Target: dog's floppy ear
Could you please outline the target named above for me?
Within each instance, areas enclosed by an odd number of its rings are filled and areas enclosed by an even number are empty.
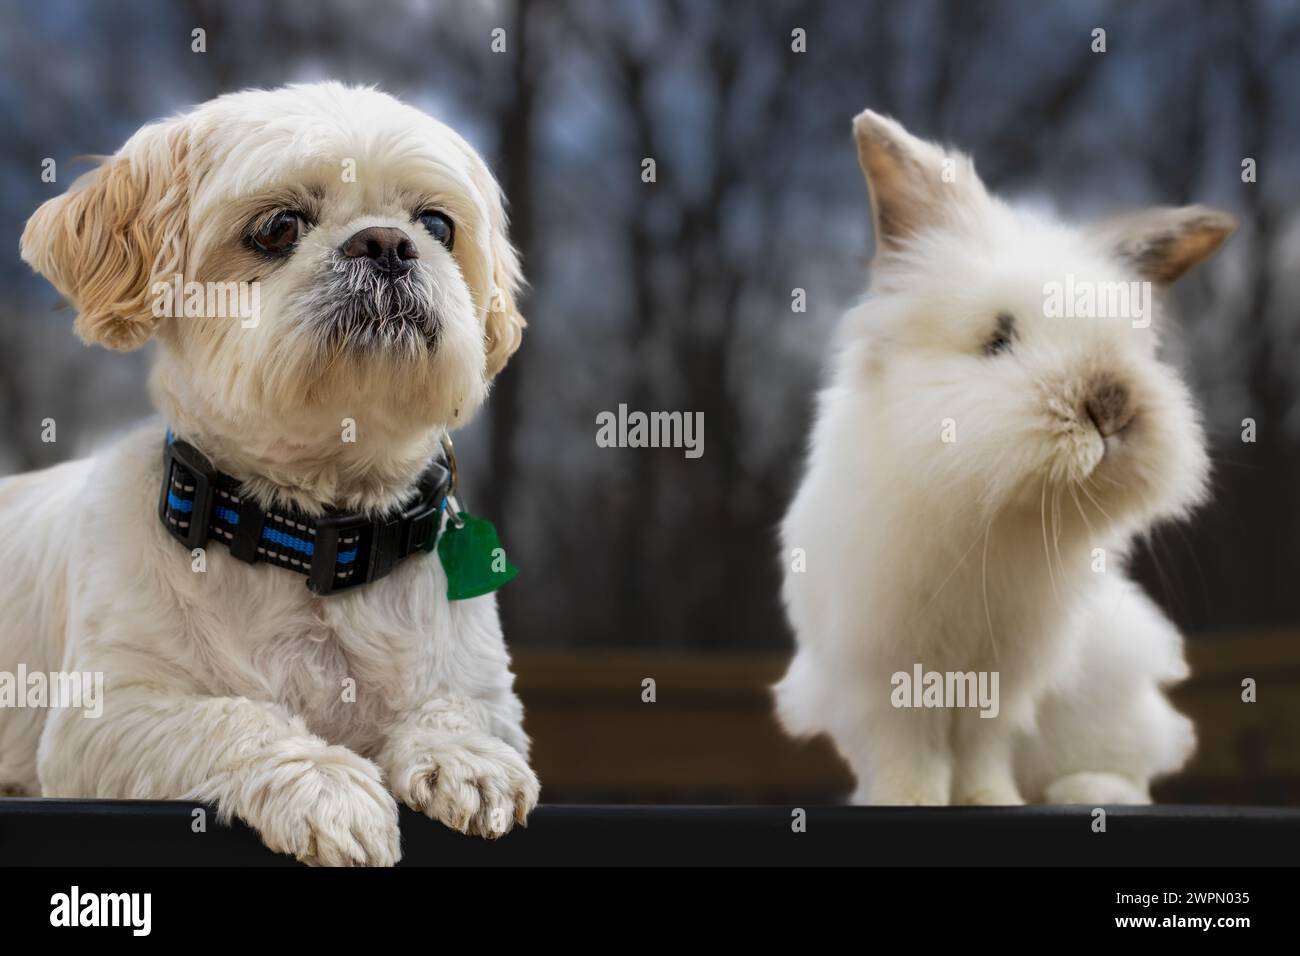
[[[493,224],[490,245],[492,264],[491,280],[492,288],[489,299],[485,330],[487,351],[486,374],[489,379],[497,375],[520,345],[526,321],[520,313],[517,302],[524,285],[523,277],[518,255],[507,237],[505,216],[503,211],[498,222]]]
[[[1107,249],[1132,265],[1145,280],[1167,286],[1189,269],[1214,253],[1236,229],[1236,219],[1229,213],[1203,206],[1195,205],[1180,207],[1158,207],[1110,218],[1091,225],[1089,229]]]
[[[868,185],[878,252],[897,247],[919,232],[942,222],[955,205],[986,194],[969,158],[957,153],[947,153],[937,145],[912,136],[900,123],[867,109],[853,120],[853,128],[859,162]]]
[[[143,127],[115,155],[104,160],[98,168],[79,178],[67,192],[44,203],[27,222],[20,243],[22,258],[46,278],[78,310],[75,331],[84,341],[120,351],[140,347],[152,334],[159,320],[151,305],[153,284],[184,272],[190,189],[190,146],[188,129],[183,120],[171,120]]]
[[[484,204],[486,235],[480,245],[490,263],[484,262],[486,274],[481,280],[486,287],[485,342],[485,375],[490,381],[502,370],[521,343],[523,330],[527,324],[517,305],[525,284],[519,257],[508,236],[508,221],[502,189],[488,167],[468,143],[458,139],[467,162],[469,175]]]

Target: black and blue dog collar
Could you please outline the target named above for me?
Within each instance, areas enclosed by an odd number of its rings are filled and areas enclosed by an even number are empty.
[[[189,549],[205,547],[210,539],[226,544],[233,556],[248,563],[265,562],[306,575],[309,590],[326,596],[385,577],[397,563],[432,545],[440,529],[442,511],[454,489],[454,456],[446,446],[419,478],[415,500],[406,508],[380,516],[370,512],[343,512],[330,509],[315,517],[292,507],[263,508],[241,492],[240,481],[216,469],[201,452],[168,432],[164,453],[164,473],[158,513],[166,530]]]

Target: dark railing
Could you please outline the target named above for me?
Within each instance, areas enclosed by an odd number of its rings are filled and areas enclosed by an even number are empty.
[[[1295,865],[1300,857],[1300,809],[1197,806],[1105,807],[1105,831],[1098,832],[1093,807],[907,808],[542,805],[534,812],[529,825],[493,842],[462,836],[407,810],[402,817],[404,865],[659,865],[668,864],[1043,865],[1178,866]],[[242,824],[219,826],[209,808],[181,802],[0,799],[0,866],[170,865],[174,866],[287,865],[294,861],[265,849],[254,832]]]

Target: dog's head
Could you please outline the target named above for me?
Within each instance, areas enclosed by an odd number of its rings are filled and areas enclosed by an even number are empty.
[[[77,308],[76,331],[87,342],[127,351],[156,336],[160,344],[161,391],[182,411],[220,417],[232,427],[274,421],[337,431],[343,417],[411,428],[458,427],[484,400],[489,382],[518,346],[524,323],[514,304],[522,281],[516,255],[508,240],[501,192],[484,162],[458,134],[429,116],[378,91],[328,83],[225,95],[176,118],[142,127],[117,153],[34,213],[22,236],[22,255]]]
[[[1168,325],[1162,306],[1165,287],[1218,248],[1235,226],[1230,215],[1200,207],[1158,210],[1079,228],[1001,202],[986,190],[969,159],[912,136],[892,120],[867,111],[854,122],[859,159],[869,185],[877,245],[870,300],[850,324],[857,378],[872,397],[870,407],[885,444],[904,474],[975,520],[1018,508],[1039,521],[1041,510],[1065,500],[1067,515],[1086,514],[1080,526],[1132,528],[1180,514],[1202,496],[1207,467],[1204,442],[1190,394],[1174,369],[1160,358],[1156,344]]]

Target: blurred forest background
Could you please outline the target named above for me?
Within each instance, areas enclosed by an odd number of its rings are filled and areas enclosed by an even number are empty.
[[[0,6],[0,218],[10,251],[0,259],[0,474],[37,467],[86,451],[150,410],[143,383],[148,354],[114,355],[81,347],[52,290],[19,262],[16,243],[26,216],[80,172],[76,156],[113,152],[140,124],[229,90],[327,78],[382,86],[459,128],[485,154],[504,185],[530,280],[528,333],[484,413],[459,439],[469,506],[495,520],[522,573],[501,598],[512,646],[779,650],[790,642],[779,608],[774,529],[793,487],[832,325],[865,286],[871,245],[868,203],[849,134],[850,118],[865,106],[896,115],[916,133],[960,145],[993,188],[1084,218],[1140,204],[1206,202],[1235,211],[1243,225],[1223,253],[1176,290],[1183,326],[1170,340],[1203,402],[1215,440],[1216,502],[1187,527],[1157,535],[1137,562],[1155,595],[1193,633],[1300,625],[1300,268],[1300,4],[1273,2],[1070,2],[559,0],[480,2],[47,1]],[[690,461],[678,450],[597,448],[595,415],[623,403],[634,409],[704,412],[705,455]],[[58,420],[58,444],[41,443],[44,417]],[[1239,440],[1244,416],[1259,423],[1255,445]],[[41,182],[43,158],[58,161],[59,182]],[[657,183],[641,182],[644,157],[657,160]],[[1242,159],[1257,161],[1257,183],[1242,182]],[[791,311],[793,289],[807,290],[807,312]],[[193,29],[206,30],[206,53],[191,52]],[[1095,27],[1106,29],[1106,53],[1091,50]],[[493,53],[491,32],[506,29],[506,52]],[[791,49],[794,30],[806,31],[806,53]]]

